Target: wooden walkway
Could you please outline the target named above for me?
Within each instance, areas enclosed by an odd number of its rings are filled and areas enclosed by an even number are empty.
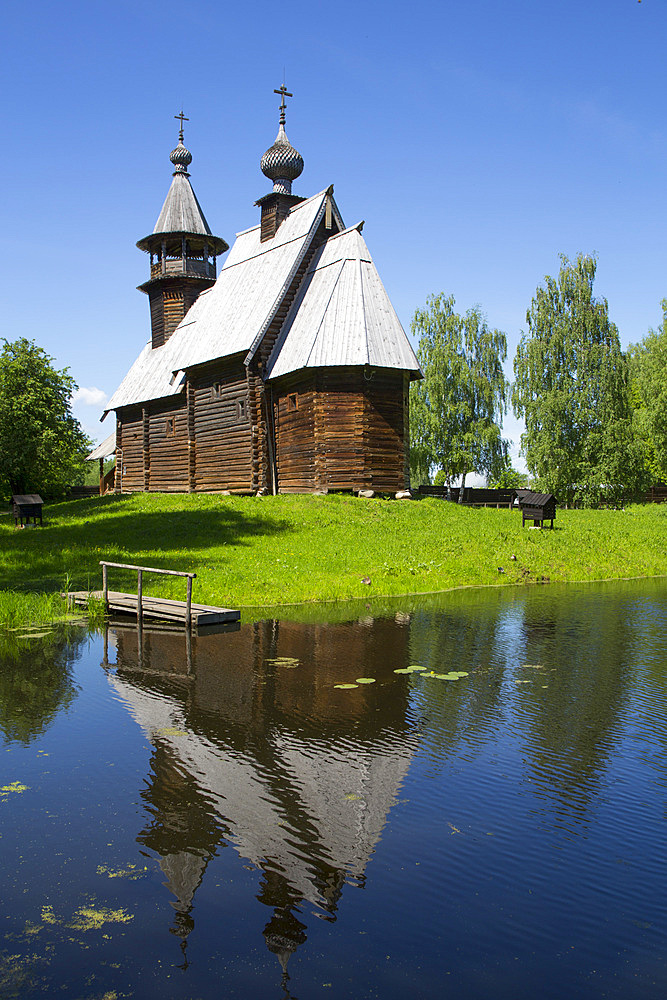
[[[181,623],[185,624],[187,619],[187,602],[152,597],[142,593],[141,600],[143,617],[157,620]],[[192,625],[198,627],[238,621],[240,617],[240,611],[191,603],[190,610]],[[138,599],[137,595],[107,590],[108,609],[110,613],[130,614],[137,618],[137,609]],[[99,600],[104,600],[104,591],[96,591],[91,594],[87,591],[69,592],[67,597],[73,603],[79,606],[87,606],[89,597],[92,596]]]

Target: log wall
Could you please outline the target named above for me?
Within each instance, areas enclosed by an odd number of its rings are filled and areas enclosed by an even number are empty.
[[[146,443],[145,448],[146,462],[145,489],[164,492],[183,492],[188,490],[188,435],[186,401],[182,393],[177,396],[162,400],[156,400],[146,404]]]
[[[247,375],[245,367],[240,359],[220,361],[198,368],[190,377],[192,403],[191,430],[194,448],[194,462],[193,489],[198,491],[233,490],[249,491],[252,487],[251,425]]]
[[[298,492],[323,489],[371,489],[382,492],[394,492],[406,488],[407,410],[407,373],[388,369],[324,369],[288,376],[273,387],[273,409],[275,428],[279,492]]]
[[[193,280],[189,275],[184,275],[180,280],[170,277],[168,283],[157,282],[148,292],[149,296],[151,319],[152,345],[153,349],[161,347],[169,338],[197,298],[203,288],[209,287],[213,282],[200,279]]]
[[[116,491],[125,490],[144,490],[143,427],[142,407],[125,407],[117,411],[116,462],[116,470],[115,487]]]

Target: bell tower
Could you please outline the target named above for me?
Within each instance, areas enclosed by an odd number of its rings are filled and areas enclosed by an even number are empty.
[[[228,250],[228,245],[222,238],[213,236],[191,185],[188,170],[193,157],[183,143],[183,122],[189,120],[182,113],[174,117],[180,120],[179,143],[169,156],[174,168],[172,183],[152,234],[138,241],[136,246],[150,254],[150,279],[137,287],[149,296],[151,317],[152,349],[159,348],[168,340],[202,290],[214,284],[216,277],[216,257]]]

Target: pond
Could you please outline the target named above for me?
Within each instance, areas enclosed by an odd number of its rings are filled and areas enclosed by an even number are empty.
[[[622,584],[473,591],[333,611],[348,620],[326,623],[265,620],[187,642],[182,634],[112,626],[105,635],[54,634],[6,644],[0,662],[0,893],[0,996],[101,998],[382,998],[663,998],[667,990],[667,820],[666,807],[667,581],[635,581]]]

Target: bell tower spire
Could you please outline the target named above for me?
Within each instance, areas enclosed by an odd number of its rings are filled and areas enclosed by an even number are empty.
[[[150,254],[150,279],[138,287],[149,296],[151,315],[152,347],[159,348],[167,341],[203,289],[210,287],[216,279],[216,257],[228,250],[228,244],[221,238],[213,235],[191,185],[188,169],[192,161],[192,155],[185,145],[183,123],[190,120],[182,112],[174,118],[180,121],[179,140],[169,157],[173,167],[173,180],[152,234],[138,241],[136,246]]]

